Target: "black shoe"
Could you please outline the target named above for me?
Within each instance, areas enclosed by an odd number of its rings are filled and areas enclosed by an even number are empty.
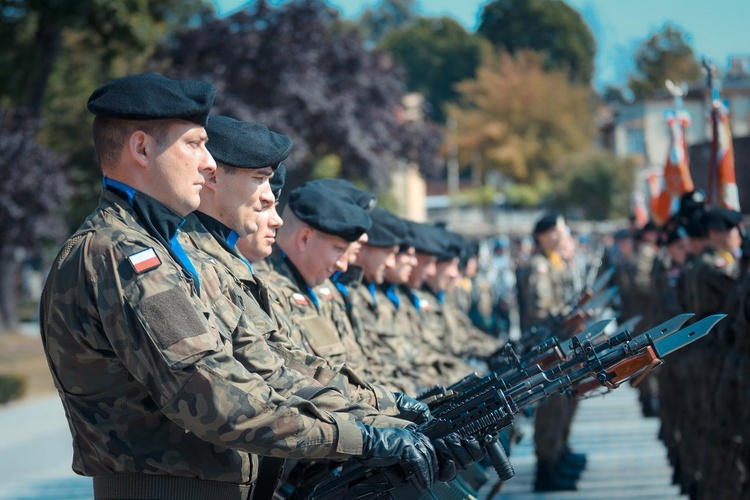
[[[555,464],[547,462],[538,462],[534,491],[540,492],[543,491],[573,491],[577,490],[576,480],[569,477],[566,477],[557,472]]]
[[[586,455],[581,453],[576,453],[572,452],[569,448],[566,448],[560,460],[574,467],[578,467],[582,470],[586,468],[587,459]]]
[[[573,464],[560,460],[555,467],[555,472],[561,476],[575,480],[579,479],[584,469]]]

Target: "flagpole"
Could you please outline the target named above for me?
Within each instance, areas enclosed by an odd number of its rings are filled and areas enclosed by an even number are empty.
[[[708,175],[707,194],[707,206],[712,206],[715,200],[715,193],[718,181],[718,138],[719,106],[719,91],[715,82],[715,69],[704,58],[702,64],[707,75],[707,83],[711,98],[711,112],[712,138],[710,150]]]

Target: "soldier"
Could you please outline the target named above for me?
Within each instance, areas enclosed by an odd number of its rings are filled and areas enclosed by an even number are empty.
[[[559,252],[559,245],[565,229],[565,221],[559,213],[554,212],[545,215],[537,221],[534,227],[533,234],[537,248],[530,260],[524,275],[526,280],[523,287],[525,291],[526,317],[523,323],[527,328],[535,323],[547,321],[551,316],[561,316],[567,312],[568,305],[565,300],[567,292],[571,287],[571,277]],[[567,445],[568,436],[575,409],[575,402],[561,395],[552,395],[537,407],[534,426],[535,430],[534,434],[537,463],[535,491],[575,490],[577,478],[585,465],[585,455],[572,453]]]
[[[270,243],[268,239],[282,223],[275,210],[276,205],[271,183],[266,181],[269,173],[276,164],[286,158],[291,148],[291,142],[288,138],[270,131],[262,124],[241,122],[228,117],[211,115],[207,130],[210,143],[209,149],[219,165],[217,171],[207,175],[207,181],[199,209],[188,217],[183,228],[188,237],[187,244],[197,247],[208,254],[243,285],[237,294],[243,297],[237,304],[247,310],[263,309],[263,314],[257,314],[255,321],[266,339],[289,366],[314,378],[325,384],[334,384],[341,389],[355,402],[371,405],[391,415],[400,414],[395,398],[390,392],[366,383],[355,373],[347,372],[344,380],[324,360],[312,358],[289,340],[292,326],[281,322],[271,308],[265,283],[255,275],[234,246],[234,242],[249,235],[261,235],[260,240],[266,244],[255,251],[258,256],[268,254]],[[428,411],[424,405],[400,401],[405,413],[408,405],[412,418]],[[242,295],[246,289],[252,293]],[[273,182],[278,189],[278,179]]]
[[[354,422],[349,414],[324,411],[302,397],[283,398],[267,385],[261,374],[249,372],[234,356],[233,335],[253,330],[245,315],[234,315],[235,330],[228,330],[229,316],[219,317],[218,313],[238,310],[222,295],[223,277],[205,264],[205,255],[181,246],[175,235],[185,216],[198,207],[205,175],[217,168],[205,145],[207,138],[204,128],[216,88],[208,82],[175,81],[151,73],[112,80],[92,93],[87,106],[94,115],[94,141],[104,177],[104,190],[98,207],[63,247],[50,270],[40,309],[42,338],[53,377],[66,410],[74,443],[73,468],[77,473],[94,477],[95,498],[249,498],[257,471],[252,453],[315,458],[363,458],[372,464],[403,463],[416,468],[418,480],[429,486],[436,478],[439,464],[427,438],[406,429],[378,429]],[[293,376],[280,365],[276,377]],[[269,367],[276,363],[270,351],[265,352]]]

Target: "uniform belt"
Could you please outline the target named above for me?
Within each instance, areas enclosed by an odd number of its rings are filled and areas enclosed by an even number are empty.
[[[194,478],[151,474],[113,474],[93,477],[94,496],[96,500],[144,500],[148,499],[171,500],[249,500],[252,496],[253,484],[239,484],[202,480]]]

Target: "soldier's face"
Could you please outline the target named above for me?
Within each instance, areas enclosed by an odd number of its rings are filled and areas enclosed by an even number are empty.
[[[376,247],[365,245],[360,252],[356,263],[364,268],[364,276],[367,281],[371,283],[381,284],[384,280],[386,268],[393,268],[395,264],[395,255],[398,250],[398,247]]]
[[[369,241],[369,237],[367,233],[363,233],[356,241],[350,243],[347,253],[348,259],[348,264],[355,264],[357,260],[359,254],[364,245]]]
[[[184,216],[197,209],[200,203],[200,193],[204,183],[204,174],[216,170],[216,164],[205,146],[208,139],[204,128],[192,122],[178,121],[170,125],[164,145],[158,146],[153,138],[148,135],[144,144],[146,153],[152,167],[145,192],[160,201],[180,215]]]
[[[258,219],[264,208],[275,202],[269,181],[273,174],[273,169],[269,167],[259,169],[246,169],[234,168],[227,170],[220,168],[216,171],[216,184],[217,218],[234,231],[242,238],[258,231]]]
[[[435,275],[436,269],[436,257],[432,255],[416,253],[417,263],[412,272],[409,281],[409,285],[413,288],[420,288],[426,279]]]
[[[238,250],[251,262],[259,261],[269,256],[272,252],[277,230],[283,225],[283,221],[277,211],[277,201],[272,203],[263,202],[263,208],[259,214],[257,220],[258,230],[238,240],[237,245]]]
[[[688,243],[685,238],[681,238],[670,244],[667,248],[669,256],[676,264],[680,265],[684,264],[687,256],[688,250]]]
[[[339,237],[323,233],[311,228],[304,242],[304,262],[297,266],[306,283],[313,287],[319,285],[329,278],[337,271],[345,272],[348,267],[348,256],[349,242]]]
[[[385,279],[390,283],[400,284],[407,283],[415,266],[417,265],[417,261],[414,247],[410,247],[406,251],[396,254],[395,259],[395,265],[391,268],[386,268],[385,273]]]
[[[434,276],[432,279],[438,290],[449,290],[455,283],[459,275],[459,271],[458,267],[459,261],[458,257],[450,260],[438,262],[436,265],[436,271]]]

